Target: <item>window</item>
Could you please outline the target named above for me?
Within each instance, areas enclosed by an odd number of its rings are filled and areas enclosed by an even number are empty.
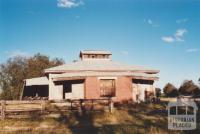
[[[187,113],[189,115],[194,115],[194,108],[192,106],[188,106]]]
[[[142,84],[153,85],[154,81],[150,80],[146,80],[138,79],[133,79],[132,82],[138,84]]]
[[[180,115],[186,115],[186,106],[178,106],[177,109],[177,114]]]
[[[63,87],[63,92],[66,93],[71,93],[72,91],[72,87],[70,82],[64,82]]]
[[[176,115],[176,106],[172,106],[174,107],[170,107],[170,115]]]
[[[100,82],[100,96],[103,97],[111,97],[115,96],[115,80],[111,79],[101,79]]]

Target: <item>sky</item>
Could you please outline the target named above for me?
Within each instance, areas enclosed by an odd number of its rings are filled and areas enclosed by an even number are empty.
[[[154,84],[162,89],[166,83],[170,82],[179,87],[182,82],[187,79],[192,80],[197,83],[200,73],[200,0],[0,0],[0,63],[5,63],[8,58],[18,55],[27,56],[31,56],[39,52],[47,55],[53,58],[58,57],[64,59],[67,64],[78,58],[79,50],[110,50],[113,54],[113,60],[132,65],[139,65],[160,70],[159,77],[161,78]]]

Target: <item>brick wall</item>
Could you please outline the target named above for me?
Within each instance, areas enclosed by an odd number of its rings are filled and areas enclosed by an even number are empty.
[[[129,77],[118,77],[115,82],[116,86],[116,95],[115,100],[118,101],[128,100],[132,99],[132,79]],[[96,77],[87,77],[85,83],[85,98],[88,99],[96,99],[100,98],[100,83],[98,78]]]
[[[118,79],[116,81],[116,100],[119,101],[128,100],[132,99],[132,79],[129,77],[118,77]]]
[[[99,99],[100,97],[100,88],[99,79],[98,81],[97,77],[87,77],[85,81],[85,98],[88,99]]]

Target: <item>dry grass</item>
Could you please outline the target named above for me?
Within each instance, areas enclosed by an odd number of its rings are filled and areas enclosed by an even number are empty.
[[[125,105],[121,105],[111,114],[108,112],[87,112],[80,114],[76,112],[70,113],[62,112],[60,111],[60,118],[43,118],[35,116],[29,119],[7,119],[4,121],[0,121],[0,133],[35,133],[39,133],[43,134],[44,133],[73,134],[90,134],[88,133],[95,134],[133,134],[137,133],[142,134],[165,134],[169,133],[173,134],[178,133],[189,133],[186,131],[171,131],[167,129],[167,114],[164,105],[152,104],[140,104],[136,105],[130,104]],[[198,133],[199,129],[191,132],[194,133]]]
[[[0,133],[17,133],[15,134],[24,133],[57,133],[71,133],[70,129],[66,126],[68,125],[61,124],[54,119],[31,119],[33,120],[27,119],[22,119],[18,120],[14,119],[8,119],[4,121],[1,121],[0,124],[0,129],[1,127]]]

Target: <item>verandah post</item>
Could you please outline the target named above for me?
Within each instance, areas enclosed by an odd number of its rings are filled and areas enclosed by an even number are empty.
[[[80,100],[79,105],[79,114],[82,115],[83,110],[82,101],[84,100],[80,99],[79,102]]]
[[[114,105],[111,97],[109,100],[109,109],[110,113],[113,113],[113,109]]]

